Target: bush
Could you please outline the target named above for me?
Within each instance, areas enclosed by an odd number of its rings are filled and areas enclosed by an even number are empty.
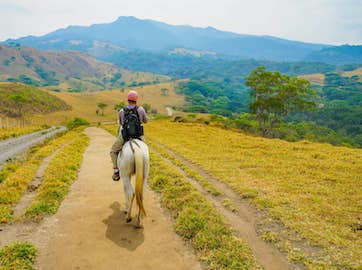
[[[0,250],[0,269],[19,269],[17,270],[26,269],[28,270],[35,269],[34,266],[36,255],[37,255],[37,251],[35,247],[29,243],[25,242],[21,243],[22,242],[16,242],[8,246],[7,246]]]
[[[86,120],[78,117],[75,117],[73,120],[69,121],[66,125],[69,130],[71,130],[77,127],[82,126],[87,126],[91,124]]]
[[[149,104],[145,103],[141,106],[145,109],[145,110],[148,114],[151,110],[151,106]]]

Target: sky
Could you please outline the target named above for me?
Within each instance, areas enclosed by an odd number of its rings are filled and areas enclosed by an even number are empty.
[[[144,19],[151,19],[175,25],[189,25],[203,27],[211,26],[221,30],[229,31],[244,34],[269,35],[288,39],[308,42],[339,45],[346,44],[357,44],[362,45],[362,0],[209,0],[74,0],[0,0],[0,40],[5,40],[9,38],[16,38],[28,35],[43,35],[52,31],[72,25],[90,25],[96,23],[106,23],[114,21],[120,16],[133,16]]]

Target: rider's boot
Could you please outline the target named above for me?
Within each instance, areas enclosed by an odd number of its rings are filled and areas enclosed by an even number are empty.
[[[119,170],[118,169],[114,169],[114,172],[112,177],[113,181],[119,181],[120,179]]]

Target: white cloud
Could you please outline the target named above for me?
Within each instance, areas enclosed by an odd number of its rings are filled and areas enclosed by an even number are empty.
[[[362,0],[356,0],[247,0],[184,0],[180,1],[168,0],[72,0],[53,1],[38,0],[0,0],[0,40],[32,34],[39,35],[70,25],[89,25],[94,23],[111,22],[119,16],[133,16],[158,20],[173,24],[188,24],[198,26],[213,26],[219,29],[248,34],[271,35],[296,40],[311,42],[338,44],[352,43],[357,44],[362,44]]]

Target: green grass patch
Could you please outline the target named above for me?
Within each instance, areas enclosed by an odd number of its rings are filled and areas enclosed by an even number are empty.
[[[42,182],[38,190],[37,195],[25,213],[26,218],[39,219],[46,215],[51,215],[55,213],[59,207],[62,201],[68,192],[71,184],[77,177],[83,156],[83,153],[89,143],[89,138],[83,133],[74,139],[71,143],[60,150],[57,154],[50,162],[44,174]]]
[[[5,163],[2,168],[0,172],[0,183],[1,183],[6,179],[8,175],[12,173],[17,169],[20,164],[20,162],[18,162],[14,161],[14,162]]]
[[[232,230],[222,217],[214,208],[188,181],[182,174],[175,169],[169,166],[167,162],[158,154],[151,152],[151,167],[149,184],[154,190],[161,193],[161,203],[168,208],[175,219],[175,231],[184,239],[190,241],[197,253],[200,260],[206,263],[208,269],[260,269],[253,255],[249,246],[243,241],[232,234]]]
[[[56,111],[65,110],[70,109],[70,106],[65,103],[64,101],[57,97],[48,93],[48,92],[40,89],[36,87],[25,84],[20,83],[4,82],[0,82],[0,113],[4,115],[14,116],[18,117],[22,117],[25,113],[29,114],[48,113]]]
[[[7,204],[0,204],[0,223],[5,223],[11,221],[13,218],[11,206]]]
[[[100,127],[104,129],[113,135],[116,136],[118,136],[118,125],[103,125]]]
[[[49,128],[49,126],[44,125],[42,126],[32,126],[18,127],[14,127],[6,129],[5,128],[1,129],[0,130],[0,141],[3,140],[20,136],[38,131]]]
[[[20,164],[16,164],[14,169],[8,169],[3,175],[3,181],[0,185],[0,223],[7,223],[13,219],[11,208],[18,202],[28,187],[29,183],[34,179],[37,170],[43,159],[53,153],[54,151],[67,142],[77,136],[80,130],[75,130],[50,140],[40,146],[34,147],[30,150],[25,161]]]
[[[20,242],[16,242],[1,249],[0,250],[0,270],[31,270],[35,269],[34,265],[37,253],[37,251],[35,247],[29,243],[25,242],[21,243]]]

